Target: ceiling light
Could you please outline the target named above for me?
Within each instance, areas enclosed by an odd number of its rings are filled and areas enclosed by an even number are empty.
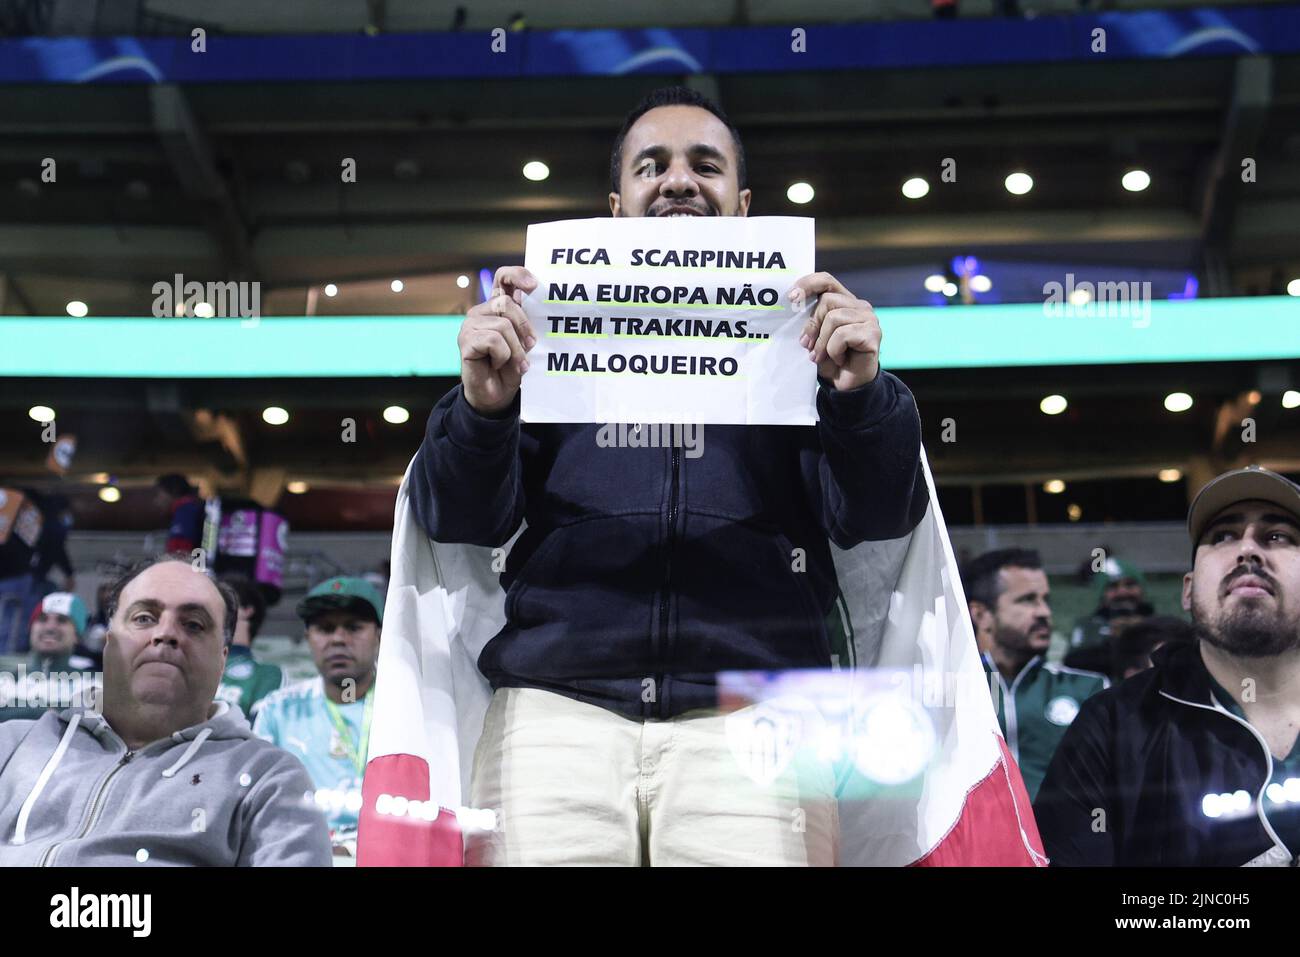
[[[1069,295],[1069,301],[1072,305],[1080,307],[1088,304],[1092,299],[1092,295],[1087,289],[1081,288],[1075,288]]]
[[[1161,482],[1168,483],[1178,482],[1182,477],[1182,473],[1180,469],[1174,468],[1159,469],[1158,478]]]
[[[958,294],[958,288],[956,284],[949,281],[946,281],[941,291],[945,297],[952,297]]]
[[[938,293],[942,291],[947,283],[946,277],[940,274],[933,274],[926,277],[924,281],[924,286],[927,291],[934,293]]]
[[[272,406],[264,409],[262,413],[263,420],[268,424],[278,426],[287,423],[289,416],[286,410],[282,408]]]
[[[28,412],[29,418],[40,423],[46,423],[55,420],[55,413],[53,409],[47,406],[38,405],[30,408]]]
[[[1005,188],[1011,193],[1015,195],[1023,195],[1028,193],[1033,187],[1034,183],[1032,177],[1025,172],[1017,171],[1008,175],[1004,181]]]
[[[468,288],[471,281],[469,276],[463,274],[458,276],[456,282],[458,287],[462,289]]]
[[[805,182],[795,182],[788,187],[786,196],[790,202],[801,205],[809,202],[814,198],[815,192],[814,188],[809,184]]]
[[[1043,491],[1049,494],[1059,494],[1065,491],[1066,484],[1063,480],[1057,479],[1052,479],[1043,484]]]
[[[194,308],[194,313],[196,317],[203,318],[212,318],[215,314],[214,308],[211,304],[204,302],[198,302]]]
[[[324,286],[324,292],[327,297],[335,297],[338,292],[337,284],[329,283]]]
[[[918,199],[923,197],[928,194],[930,188],[928,182],[923,178],[919,177],[915,177],[907,180],[902,186],[902,194],[909,199]]]
[[[88,313],[88,308],[85,302],[74,300],[66,303],[66,310],[69,316],[77,318],[85,317]]]
[[[535,160],[529,162],[524,165],[522,170],[524,177],[532,181],[541,181],[546,180],[550,174],[549,168],[545,163]]]
[[[1167,395],[1164,400],[1164,406],[1168,411],[1176,413],[1183,412],[1191,408],[1193,404],[1193,399],[1189,394],[1182,392],[1174,392]]]
[[[407,422],[410,417],[410,413],[403,407],[394,405],[384,409],[382,413],[384,420],[392,424],[401,424]]]
[[[972,291],[979,293],[986,293],[992,289],[992,282],[990,278],[982,274],[978,274],[971,277],[969,284]]]
[[[404,290],[404,285],[403,281],[399,279],[395,279],[390,284],[390,289],[395,293],[400,293]]]
[[[1044,414],[1051,415],[1056,415],[1062,413],[1068,406],[1068,402],[1066,398],[1058,394],[1053,394],[1045,397],[1040,401],[1040,409]]]
[[[1151,179],[1148,173],[1140,169],[1135,169],[1127,172],[1123,175],[1121,182],[1124,189],[1131,192],[1139,192],[1144,190],[1150,185]]]
[[[1290,280],[1286,288],[1289,295],[1297,297],[1300,297],[1300,278]]]
[[[304,481],[291,481],[286,484],[286,489],[289,493],[297,495],[306,493],[309,489],[308,483]]]
[[[1292,390],[1287,390],[1282,397],[1282,406],[1286,409],[1290,409],[1300,407],[1300,391]]]
[[[1082,515],[1082,510],[1080,506],[1072,503],[1067,508],[1067,515],[1070,521],[1075,522],[1079,521]]]
[[[99,489],[97,494],[99,499],[107,503],[114,503],[120,500],[121,496],[120,490],[113,486],[106,486]]]

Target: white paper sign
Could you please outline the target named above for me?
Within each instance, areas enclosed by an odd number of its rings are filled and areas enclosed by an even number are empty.
[[[530,367],[522,380],[521,417],[526,422],[810,425],[816,422],[816,367],[798,340],[815,298],[793,309],[786,295],[796,280],[814,271],[814,219],[796,217],[656,217],[571,220],[529,226],[524,264],[540,283],[523,304],[539,340],[528,355]]]

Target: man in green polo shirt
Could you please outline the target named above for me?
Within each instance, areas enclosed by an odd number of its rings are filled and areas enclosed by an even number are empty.
[[[962,574],[969,610],[976,633],[984,636],[981,651],[998,717],[1009,748],[1018,763],[1031,801],[1035,796],[1054,752],[1084,700],[1108,686],[1108,679],[1100,674],[1069,668],[1044,660],[1053,633],[1048,580],[1036,550],[1004,549],[985,553],[967,564]]]
[[[222,581],[233,588],[239,599],[239,609],[235,633],[228,650],[227,660],[216,697],[240,708],[251,724],[254,720],[264,697],[285,685],[285,675],[278,666],[257,661],[252,654],[252,646],[266,617],[266,600],[259,586],[245,576],[222,576]]]
[[[254,726],[254,733],[297,756],[306,767],[316,787],[315,801],[326,815],[336,856],[354,857],[364,772],[367,758],[384,599],[365,578],[337,577],[315,586],[297,606],[319,677],[283,688],[265,698]]]

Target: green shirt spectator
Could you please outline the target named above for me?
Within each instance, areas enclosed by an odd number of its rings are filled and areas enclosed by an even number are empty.
[[[1071,632],[1067,653],[1108,644],[1111,634],[1111,620],[1117,613],[1133,608],[1142,609],[1146,601],[1145,590],[1146,582],[1144,574],[1138,566],[1126,560],[1107,557],[1093,578],[1098,604],[1094,612],[1077,620]],[[1144,616],[1152,615],[1152,610],[1148,604],[1144,610]]]
[[[258,585],[245,576],[223,576],[222,581],[231,586],[239,597],[239,610],[235,632],[216,697],[239,707],[251,725],[265,696],[285,686],[285,676],[278,666],[259,662],[254,658],[251,647],[258,634],[265,619],[267,607],[265,597]]]
[[[993,662],[991,655],[983,656],[986,671],[990,676],[995,708],[1000,725],[1009,747],[1019,766],[1031,801],[1035,798],[1055,750],[1086,699],[1109,686],[1109,680],[1103,675],[1049,663],[1041,656],[1034,656],[1008,684]]]
[[[979,648],[989,678],[996,711],[1007,743],[1020,768],[1031,801],[1036,795],[1053,753],[1084,700],[1109,685],[1105,676],[1045,662],[1052,635],[1052,616],[1049,583],[1037,551],[1015,548],[990,551],[969,562],[962,571],[963,584]]]

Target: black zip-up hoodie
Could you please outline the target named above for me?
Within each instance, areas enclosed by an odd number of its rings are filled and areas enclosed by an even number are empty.
[[[1248,725],[1215,702],[1198,643],[1163,646],[1153,654],[1154,667],[1088,699],[1056,750],[1033,807],[1046,853],[1054,866],[1239,866],[1249,863],[1296,864],[1300,849],[1287,847],[1266,823],[1260,807],[1272,760],[1263,741]],[[1210,816],[1205,812],[1204,797],[1246,791],[1253,801],[1248,811]]]
[[[699,457],[680,447],[600,447],[596,424],[520,424],[518,396],[505,418],[483,417],[469,405],[459,384],[435,405],[411,473],[411,499],[417,519],[435,541],[497,547],[506,543],[525,519],[528,527],[511,549],[502,576],[507,624],[485,647],[477,663],[493,687],[539,687],[637,718],[662,718],[717,704],[715,674],[725,670],[770,670],[832,666],[827,619],[838,591],[828,538],[842,547],[905,536],[922,518],[929,498],[920,461],[920,421],[913,397],[900,380],[882,370],[871,384],[839,393],[819,379],[817,426],[705,426]]]

